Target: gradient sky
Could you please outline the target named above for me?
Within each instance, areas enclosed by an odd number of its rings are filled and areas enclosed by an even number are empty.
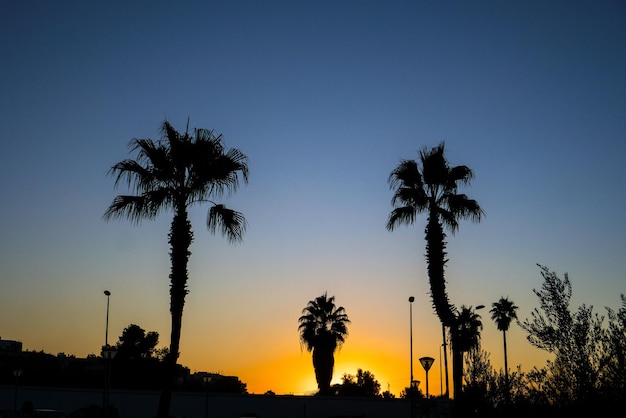
[[[392,207],[388,176],[401,159],[417,159],[419,149],[445,141],[449,163],[473,167],[476,179],[464,191],[481,204],[487,215],[479,225],[464,221],[455,235],[449,236],[447,277],[450,299],[456,306],[484,304],[482,344],[496,369],[503,367],[502,337],[486,310],[503,295],[519,305],[518,317],[525,320],[539,303],[532,291],[543,283],[537,263],[571,277],[574,308],[584,303],[601,313],[620,306],[620,293],[625,293],[626,239],[624,160],[626,153],[626,7],[623,1],[343,1],[3,1],[0,5],[0,141],[0,232],[0,338],[22,341],[24,349],[83,356],[98,352],[105,339],[106,289],[110,290],[109,342],[114,342],[131,323],[160,334],[160,347],[169,344],[169,213],[137,227],[126,221],[105,222],[101,216],[118,193],[106,171],[116,162],[131,156],[127,146],[130,138],[159,138],[159,126],[166,117],[176,128],[209,128],[223,134],[227,146],[239,148],[249,157],[250,182],[222,202],[246,215],[249,225],[243,244],[234,245],[205,231],[206,206],[190,210],[196,238],[191,248],[189,292],[184,311],[180,362],[194,371],[208,371],[239,376],[251,393],[306,394],[316,389],[310,354],[299,345],[297,320],[308,301],[328,291],[352,318],[347,341],[337,356],[333,383],[360,368],[371,371],[384,389],[398,394],[409,382],[409,296],[413,296],[414,378],[425,381],[418,357],[431,356],[437,359],[430,373],[430,393],[439,394],[441,326],[431,307],[424,255],[424,215],[414,225],[389,233],[384,227]],[[510,367],[542,367],[549,356],[530,345],[515,323],[507,335]]]

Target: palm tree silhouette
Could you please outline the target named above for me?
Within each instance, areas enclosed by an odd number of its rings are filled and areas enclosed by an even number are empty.
[[[241,176],[246,184],[248,179],[247,157],[237,149],[225,149],[221,135],[216,136],[212,130],[195,129],[191,135],[188,127],[184,134],[177,132],[169,122],[164,121],[161,129],[162,139],[157,141],[149,139],[133,139],[130,143],[131,152],[137,152],[136,160],[127,159],[117,163],[109,170],[109,174],[115,177],[115,186],[125,182],[137,195],[117,195],[104,214],[105,220],[126,218],[137,225],[144,219],[154,220],[161,212],[172,210],[173,214],[169,235],[171,269],[169,277],[170,281],[171,336],[169,353],[166,357],[166,373],[157,413],[158,417],[168,417],[179,351],[184,301],[187,292],[189,249],[194,237],[187,210],[192,205],[207,202],[212,204],[207,217],[207,226],[210,233],[221,232],[232,243],[241,242],[247,223],[242,214],[210,200],[236,190]]]
[[[390,188],[395,189],[392,204],[394,208],[390,214],[386,226],[389,231],[393,231],[398,225],[412,225],[417,215],[426,212],[428,216],[425,230],[427,267],[433,306],[444,327],[453,327],[456,321],[456,309],[448,300],[444,271],[447,260],[444,226],[453,234],[458,228],[460,218],[479,222],[484,213],[477,202],[458,192],[458,184],[468,184],[473,177],[473,171],[466,166],[450,167],[446,158],[444,142],[431,149],[422,148],[419,153],[419,163],[414,160],[402,160],[389,176]]]
[[[516,312],[518,308],[513,302],[508,300],[508,298],[501,297],[499,301],[492,303],[492,308],[490,311],[492,320],[495,321],[498,330],[502,331],[503,335],[504,357],[505,378],[506,390],[506,395],[507,402],[509,397],[509,381],[508,368],[507,349],[506,332],[508,330],[513,319],[517,319],[517,314]]]
[[[455,324],[451,329],[451,337],[453,352],[453,366],[454,370],[453,377],[454,382],[455,398],[462,396],[463,360],[463,354],[478,346],[480,338],[480,332],[483,327],[480,315],[475,312],[472,306],[467,307],[462,305],[458,314]]]
[[[331,394],[331,383],[334,366],[334,353],[344,342],[348,334],[347,325],[350,321],[343,307],[335,307],[335,296],[328,297],[326,293],[308,302],[308,305],[304,308],[300,317],[298,329],[300,334],[300,341],[312,355],[313,365],[320,396]]]

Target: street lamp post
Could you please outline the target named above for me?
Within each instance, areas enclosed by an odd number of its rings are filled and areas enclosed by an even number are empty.
[[[205,385],[205,418],[208,418],[208,397],[209,387],[209,383],[212,379],[211,376],[203,376],[203,381]]]
[[[106,315],[106,319],[105,338],[105,346],[108,346],[108,335],[109,315],[109,298],[111,293],[107,290],[105,290],[104,293],[107,297]]]
[[[411,400],[411,409],[410,413],[411,418],[414,418],[416,410],[415,405],[415,394],[413,389],[414,387],[413,362],[413,349],[412,328],[413,330],[412,323],[412,304],[415,299],[413,296],[410,296],[408,300],[410,304],[410,384],[409,384]]]
[[[415,298],[412,295],[408,300],[410,304],[410,386],[412,387],[414,379],[413,370],[413,353],[412,326],[412,302],[413,304]]]
[[[447,399],[449,396],[449,384],[448,365],[447,350],[447,346],[445,330],[445,324],[444,326],[442,322],[442,330],[443,344],[442,342],[443,350],[444,363],[445,371],[445,398]]]
[[[430,357],[421,357],[419,360],[423,367],[426,373],[426,399],[428,399],[429,395],[429,386],[428,373],[434,361],[434,358]]]
[[[439,369],[440,367],[440,395],[443,395],[443,385],[442,366],[442,346],[440,346]]]
[[[116,356],[116,350],[113,346],[106,345],[102,347],[102,353],[101,353],[105,363],[104,367],[105,369],[105,378],[103,396],[103,405],[105,416],[108,416],[108,410],[110,397],[111,365],[111,360]]]
[[[17,369],[12,371],[15,378],[15,382],[14,399],[14,411],[17,411],[17,406],[18,388],[19,378],[23,372],[22,370]]]

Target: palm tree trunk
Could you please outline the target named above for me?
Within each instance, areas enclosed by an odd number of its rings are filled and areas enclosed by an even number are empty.
[[[509,375],[508,370],[507,349],[506,336],[506,332],[507,331],[503,330],[503,335],[504,357],[505,379],[505,400],[507,404],[509,403],[510,399],[510,394]]]
[[[461,400],[463,395],[462,390],[463,368],[463,353],[458,347],[458,342],[459,336],[454,334],[459,331],[453,330],[452,334],[452,358],[453,378],[453,382],[454,400]]]
[[[440,319],[443,327],[449,327],[454,338],[456,318],[455,313],[449,301],[446,291],[445,277],[444,273],[446,260],[445,243],[445,234],[434,209],[431,209],[425,233],[427,242],[426,249],[427,264],[432,300],[437,315]],[[462,378],[462,354],[459,351],[456,344],[452,340],[453,382],[454,397],[456,398],[461,386],[458,381]],[[461,367],[461,373],[459,376],[458,367]],[[458,359],[459,353],[461,358],[460,365]],[[435,207],[433,202],[431,208]]]
[[[171,325],[170,350],[165,359],[165,364],[161,395],[159,401],[157,418],[168,418],[171,404],[171,398],[176,375],[182,325],[182,317],[185,298],[187,291],[186,285],[188,277],[187,267],[190,254],[189,248],[193,239],[193,233],[184,204],[178,204],[172,224],[169,237],[170,247],[171,270],[170,277],[170,309],[172,321]]]
[[[330,388],[334,366],[334,356],[333,351],[325,347],[320,347],[318,348],[314,348],[312,355],[314,368],[317,382],[320,395],[329,395],[331,391]]]
[[[427,266],[432,300],[436,313],[444,326],[451,327],[455,320],[455,316],[447,296],[444,271],[446,261],[445,242],[445,234],[441,225],[438,220],[436,213],[430,212],[425,233],[427,242],[426,249]]]

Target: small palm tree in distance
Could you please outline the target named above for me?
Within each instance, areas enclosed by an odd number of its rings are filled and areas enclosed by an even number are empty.
[[[350,321],[343,307],[335,305],[335,296],[328,297],[326,293],[308,302],[307,306],[302,310],[302,315],[299,319],[299,331],[301,344],[312,354],[313,365],[318,387],[318,394],[323,395],[331,394],[331,383],[334,366],[334,353],[345,341],[348,334],[347,325]]]
[[[512,320],[517,319],[517,312],[518,307],[514,305],[514,303],[507,298],[501,297],[499,301],[492,304],[492,308],[490,311],[492,320],[496,323],[498,330],[502,331],[503,335],[504,357],[505,378],[506,390],[506,397],[508,401],[509,389],[508,360],[507,357],[507,348],[506,333],[509,329]]]
[[[451,328],[451,335],[453,354],[456,357],[453,362],[454,371],[453,376],[455,380],[454,388],[455,390],[455,398],[462,396],[462,389],[463,365],[464,361],[463,359],[464,353],[469,351],[478,346],[480,341],[480,333],[483,327],[480,315],[476,313],[472,306],[468,306],[462,305],[458,313],[455,327]]]

